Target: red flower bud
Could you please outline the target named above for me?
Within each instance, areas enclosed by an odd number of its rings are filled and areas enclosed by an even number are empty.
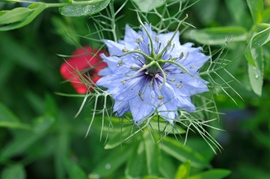
[[[92,48],[88,47],[83,47],[85,48],[78,49],[73,53],[71,58],[67,59],[66,62],[63,63],[60,68],[60,72],[63,78],[67,80],[68,80],[78,93],[83,94],[87,93],[88,90],[92,91],[93,83],[95,83],[102,77],[98,76],[98,72],[102,69],[107,66],[106,63],[102,62],[100,59],[99,55],[104,52],[100,51],[98,53],[95,49],[93,52]]]

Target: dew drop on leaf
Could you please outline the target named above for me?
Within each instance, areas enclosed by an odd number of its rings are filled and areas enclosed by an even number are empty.
[[[110,169],[111,168],[111,164],[107,163],[105,166],[106,169]]]
[[[255,74],[255,78],[257,79],[261,76],[261,72],[259,71],[258,70]]]

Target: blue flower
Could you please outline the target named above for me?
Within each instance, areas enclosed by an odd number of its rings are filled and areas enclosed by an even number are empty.
[[[101,57],[109,65],[98,74],[103,77],[97,83],[97,85],[107,88],[107,92],[111,95],[115,102],[113,110],[117,116],[122,116],[127,112],[131,112],[135,124],[140,124],[153,115],[157,114],[172,124],[174,120],[178,117],[179,109],[191,112],[195,111],[195,107],[191,101],[190,96],[208,91],[207,82],[199,76],[198,70],[210,57],[203,54],[200,47],[196,48],[192,47],[192,43],[188,43],[181,45],[179,41],[179,32],[174,32],[158,34],[152,30],[150,25],[146,24],[142,27],[142,31],[136,32],[126,24],[125,38],[117,43],[110,40],[103,40],[108,48],[110,56],[101,53]]]

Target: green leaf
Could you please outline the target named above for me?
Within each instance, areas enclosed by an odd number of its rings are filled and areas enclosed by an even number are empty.
[[[251,14],[253,19],[254,23],[257,24],[261,22],[263,18],[263,13],[264,9],[263,0],[247,0],[247,3]]]
[[[59,126],[63,125],[62,126],[59,130],[58,128],[58,133],[55,137],[55,141],[54,139],[55,144],[53,145],[54,147],[54,162],[55,168],[56,178],[60,179],[64,179],[65,177],[65,164],[66,156],[69,151],[68,150],[70,140],[69,137],[68,129],[68,125],[65,125],[64,121],[60,119],[63,119],[61,116],[59,121],[58,119],[58,124]]]
[[[45,104],[45,112],[43,112],[47,115],[52,116],[56,116],[58,112],[58,107],[55,100],[51,95],[47,94],[46,93]]]
[[[175,125],[171,125],[171,124],[167,122],[163,122],[151,121],[151,127],[155,130],[159,132],[163,132],[167,134],[184,134],[186,131],[182,128],[179,126]]]
[[[228,7],[229,13],[230,11],[229,15],[231,15],[234,20],[235,21],[237,25],[242,26],[246,26],[246,20],[242,20],[244,19],[248,19],[250,17],[246,10],[246,3],[244,1],[240,0],[227,0],[223,2],[225,2],[227,7]]]
[[[45,135],[45,131],[52,125],[53,119],[53,118],[46,116],[42,116],[35,120],[34,129],[33,131],[19,131],[16,135],[14,139],[6,146],[1,150],[0,156],[0,160],[4,160],[8,158],[12,157],[16,155],[21,154],[24,152],[32,145],[42,137]]]
[[[165,2],[164,0],[132,0],[138,7],[142,12],[148,12],[158,7],[162,6]]]
[[[151,134],[147,131],[145,131],[144,134],[144,144],[146,156],[146,162],[148,175],[154,176],[158,176],[158,170],[160,162],[160,156],[158,144],[157,145],[151,136]]]
[[[11,33],[1,33],[0,47],[2,52],[1,53],[1,57],[2,57],[9,61],[13,63],[13,65],[20,65],[27,69],[32,70],[36,72],[39,72],[45,69],[43,65],[39,62],[42,60],[37,60],[37,57],[34,52],[33,54],[32,52],[29,48],[22,46],[21,42],[16,39],[9,34]]]
[[[123,142],[123,132],[122,134],[121,132],[116,134],[110,139],[109,139],[104,148],[107,149],[112,149],[122,144]]]
[[[25,18],[31,14],[33,10],[28,8],[18,7],[20,8],[16,8],[9,11],[1,11],[0,20],[0,25],[8,24],[24,20]]]
[[[269,133],[265,133],[260,131],[261,130],[253,130],[252,128],[253,134],[255,136],[256,140],[262,144],[267,148],[268,148],[269,151],[270,149],[270,140]]]
[[[13,19],[14,23],[5,24],[1,26],[0,27],[0,31],[5,31],[12,30],[23,27],[23,26],[27,25],[35,19],[43,10],[47,8],[46,4],[45,3],[37,2],[38,3],[33,3],[27,7],[29,9],[29,13],[31,10],[31,13],[27,14],[26,11],[24,15],[25,17],[26,18],[14,17],[12,18],[17,20],[16,21],[14,20]],[[18,13],[17,15],[19,15]]]
[[[22,165],[18,164],[17,164],[6,168],[4,168],[1,174],[1,178],[6,179],[24,179],[26,178],[26,174],[24,169]]]
[[[257,95],[261,96],[262,92],[263,83],[264,71],[264,58],[262,49],[261,45],[262,46],[267,43],[270,39],[269,34],[270,32],[268,28],[256,34],[251,38],[249,45],[249,48],[245,51],[245,56],[249,63],[248,64],[248,71],[250,83],[253,90]]]
[[[184,145],[178,141],[170,138],[169,137],[165,137],[162,142],[159,144],[160,148],[170,155],[183,162],[185,162],[188,160],[192,161],[191,162],[191,166],[202,168],[205,167],[209,167],[210,165],[206,159],[200,154],[193,150],[189,147]]]
[[[37,94],[36,92],[32,91],[27,91],[25,94],[25,96],[29,102],[31,106],[31,108],[35,110],[36,111],[38,111],[36,112],[40,114],[44,113],[44,108],[45,104],[44,103],[44,99]]]
[[[129,158],[133,148],[129,147],[123,147],[116,150],[112,151],[110,155],[104,158],[98,163],[96,168],[94,168],[94,169],[90,176],[94,177],[98,177],[100,178],[108,176],[116,171],[122,164],[126,162],[128,158]]]
[[[19,120],[7,107],[0,103],[0,127],[14,128],[29,129],[30,126],[26,125],[27,124],[22,124]]]
[[[206,143],[204,139],[196,137],[192,137],[190,136],[187,141],[186,144],[188,146],[194,150],[196,151],[200,151],[200,154],[209,161],[210,161],[216,156],[212,149],[208,146],[210,145]]]
[[[245,28],[239,27],[229,26],[231,27],[221,27],[209,28],[198,30],[192,30],[189,35],[190,37],[200,43],[208,45],[223,45],[227,43],[228,41],[239,42],[245,41],[247,37],[247,32]]]
[[[145,155],[146,157],[144,144],[145,143],[141,142],[137,145],[136,143],[134,146],[133,151],[130,157],[129,158],[125,172],[127,179],[133,179],[140,178],[143,170],[146,166],[145,165]]]
[[[7,56],[5,50],[3,54],[3,49],[4,51],[2,44],[6,44],[4,45],[8,46],[3,39],[3,33],[1,36],[0,47],[2,52],[1,53],[1,57],[6,60],[1,60],[0,63],[1,68],[0,73],[0,82],[1,86],[0,87],[0,92],[2,89],[2,91],[6,89],[6,88],[5,84],[8,83],[9,77],[14,73],[13,71],[14,65],[13,61],[9,60],[10,59],[5,57]],[[2,95],[3,96],[4,96],[3,92]]]
[[[165,179],[163,177],[149,176],[145,176],[141,179]]]
[[[37,117],[39,118],[35,119],[33,126],[33,131],[37,133],[43,133],[51,127],[55,120],[50,116],[40,116],[42,117]]]
[[[196,5],[192,6],[193,11],[196,12],[196,17],[200,17],[198,18],[197,19],[203,24],[212,24],[213,20],[213,17],[215,17],[217,13],[219,5],[220,2],[216,0],[207,0],[207,4],[206,6],[205,4],[206,2],[204,1],[195,1]],[[181,2],[185,2],[182,0],[181,0]],[[204,8],[201,7],[203,6]]]
[[[227,176],[231,173],[229,170],[221,169],[215,169],[208,171],[192,176],[187,179],[221,179]]]
[[[260,48],[258,48],[254,51],[256,51],[257,57],[255,61],[255,66],[251,65],[253,64],[248,63],[248,71],[250,83],[253,90],[258,96],[261,96],[262,92],[263,83],[264,63],[264,58],[262,53],[262,49]]]
[[[246,59],[249,63],[250,64],[254,66],[255,66],[255,59],[252,57],[255,56],[257,55],[253,53],[257,53],[255,51],[255,49],[247,48],[245,52],[245,57]]]
[[[250,49],[251,48],[257,48],[262,46],[270,41],[270,26],[261,31],[255,34],[254,35],[251,39]]]
[[[58,17],[54,16],[56,17],[52,17],[52,23],[54,24],[56,33],[62,37],[65,42],[71,45],[78,44],[80,44],[80,39],[78,35],[77,36],[78,32],[76,34],[76,29],[74,29],[73,21],[71,21],[71,22],[66,19],[65,20],[62,18]]]
[[[104,148],[107,149],[111,149],[116,147],[120,145],[124,142],[123,140],[127,138],[127,137],[131,135],[130,131],[132,130],[131,128],[133,127],[128,127],[124,128],[124,127],[121,129],[123,130],[117,133],[112,137],[109,140],[106,144]]]
[[[270,8],[268,8],[264,11],[263,16],[263,22],[268,23],[270,23]]]
[[[162,175],[163,176],[165,177],[163,178],[173,179],[175,177],[176,169],[175,164],[171,158],[170,158],[166,155],[163,154],[162,156],[160,165],[159,170]]]
[[[64,163],[65,161],[65,164],[66,170],[68,174],[69,178],[74,179],[72,178],[76,179],[74,178],[79,179],[84,179],[88,178],[86,173],[83,170],[77,163],[73,162],[68,159],[65,159]]]
[[[110,0],[106,0],[102,1],[98,0],[92,0],[94,1],[89,1],[83,5],[75,5],[77,4],[65,6],[59,9],[61,14],[65,16],[76,17],[85,16],[89,16],[94,14],[106,8],[110,2]],[[87,1],[82,1],[85,2]]]
[[[179,167],[176,174],[175,179],[187,179],[189,175],[190,171],[190,162],[189,160],[187,161],[179,166]]]

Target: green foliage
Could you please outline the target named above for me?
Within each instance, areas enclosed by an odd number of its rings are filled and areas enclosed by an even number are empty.
[[[243,2],[239,0],[236,1],[227,1],[227,5],[229,9],[236,24],[241,26],[225,27],[216,27],[197,30],[193,30],[190,36],[195,40],[200,43],[211,45],[226,45],[230,40],[231,43],[246,42],[247,49],[244,56],[245,56],[248,62],[248,73],[250,84],[253,90],[257,95],[261,96],[262,92],[263,83],[264,75],[264,54],[267,53],[262,47],[269,42],[269,24],[263,23],[268,21],[267,15],[262,14],[267,14],[267,10],[264,10],[263,0],[247,0],[247,4],[249,8],[253,21],[253,26],[247,25],[241,21],[248,18],[248,14],[245,10],[245,6]]]
[[[262,30],[261,31],[254,34],[251,40],[250,45],[252,49],[256,49],[263,46],[264,45],[270,41],[270,26],[267,24],[265,24],[266,27]]]
[[[183,162],[190,160],[191,164],[191,166],[198,167],[208,167],[210,166],[209,161],[208,161],[199,153],[186,146],[185,146],[176,140],[171,139],[169,138],[165,138],[163,142],[163,143],[160,144],[160,148],[170,155],[179,160]]]
[[[0,11],[0,31],[7,31],[17,29],[27,25],[33,21],[37,16],[47,8],[59,7],[60,13],[65,16],[79,17],[84,16],[88,16],[96,13],[102,10],[107,7],[110,2],[110,0],[91,0],[87,1],[81,0],[83,1],[75,1],[64,3],[46,3],[38,2],[30,4],[28,7],[20,7],[10,10],[6,10]]]
[[[155,134],[159,131],[153,131],[145,130],[133,136],[126,142],[118,135],[118,141],[122,141],[122,147],[116,147],[117,151],[106,157],[94,170],[91,174],[91,178],[105,177],[111,175],[126,162],[125,176],[128,178],[139,178],[142,176],[151,176],[155,178],[161,177],[168,178],[172,178],[187,177],[192,175],[189,175],[194,173],[189,170],[196,168],[199,170],[210,167],[209,159],[206,158],[188,146],[184,146],[181,142],[176,140],[169,137],[165,137],[159,142],[159,136]],[[177,173],[176,171],[175,164],[170,164],[172,157],[178,160],[177,164],[180,165]],[[202,173],[201,175],[203,176],[206,174]],[[115,137],[112,139],[116,141]],[[214,176],[219,176],[218,174]],[[113,132],[114,130],[110,131]]]
[[[87,175],[79,165],[74,162],[73,162],[68,159],[66,159],[64,163],[65,163],[65,165],[67,172],[69,176],[69,178],[72,178],[83,179],[87,178]]]
[[[257,95],[261,96],[262,92],[263,80],[264,62],[264,58],[263,53],[261,48],[257,48],[259,49],[253,49],[251,52],[252,59],[256,59],[256,61],[254,61],[254,65],[248,63],[248,69],[249,79],[253,90]],[[253,58],[254,57],[256,58]]]
[[[230,173],[230,171],[222,169],[215,169],[210,171],[204,172],[190,177],[187,179],[220,179],[225,177],[229,175]]]
[[[263,0],[247,0],[247,3],[253,19],[254,23],[258,24],[259,23],[263,20],[262,18],[263,14],[264,6],[263,8],[264,4],[263,6]]]
[[[95,167],[91,175],[93,178],[106,177],[113,174],[117,169],[127,161],[132,152],[133,147],[123,147],[125,148],[121,148],[116,151],[112,152]],[[135,147],[134,151],[136,149]],[[129,165],[131,165],[130,163]]]
[[[134,148],[133,149],[131,156],[128,161],[127,164],[127,166],[125,172],[126,177],[130,179],[134,178],[138,178],[143,175],[142,174],[143,169],[145,169],[145,155],[146,157],[145,151],[145,147],[142,145],[144,145],[141,141],[140,143],[136,143]]]
[[[1,14],[0,19],[1,25],[8,24],[21,21],[23,20],[30,15],[33,11],[32,9],[28,8],[18,8],[14,9],[10,11],[4,12],[6,11],[1,11]]]
[[[179,167],[176,174],[175,179],[187,179],[189,175],[190,171],[190,162],[189,160],[187,161],[179,166]]]
[[[134,1],[134,2],[142,12],[148,12],[158,7],[162,6],[165,2],[166,1],[160,0],[131,0]]]
[[[75,4],[79,4],[80,1],[75,1],[73,3],[76,5],[68,5],[60,8],[60,13],[65,16],[77,17],[84,16],[89,16],[98,12],[102,10],[107,7],[110,2],[110,0],[106,0],[102,1],[96,0],[98,1],[90,1],[88,2],[90,3],[81,5],[77,5]],[[82,2],[86,3],[85,2],[85,1],[81,1]]]
[[[229,42],[230,41],[238,42],[242,42],[246,40],[247,33],[246,29],[245,29],[241,27],[236,27],[230,26],[232,27],[216,27],[199,30],[192,30],[189,35],[189,37],[199,42],[200,43],[208,45],[223,45]]]
[[[45,3],[34,3],[32,4],[26,8],[18,8],[8,11],[1,11],[0,14],[0,31],[6,31],[15,29],[23,27],[23,26],[27,25],[35,19],[41,12],[47,8]]]
[[[219,169],[215,169],[208,171],[197,174],[191,176],[189,175],[190,171],[190,161],[188,161],[180,165],[176,174],[175,179],[221,179],[227,176],[231,173],[229,170]]]
[[[28,129],[29,127],[28,125],[21,123],[17,117],[8,109],[2,104],[0,104],[0,127],[15,128]]]
[[[18,164],[19,165],[13,165],[9,167],[5,168],[5,171],[4,169],[1,175],[1,178],[10,179],[16,178],[21,179],[25,179],[26,177],[26,176],[23,166]]]

